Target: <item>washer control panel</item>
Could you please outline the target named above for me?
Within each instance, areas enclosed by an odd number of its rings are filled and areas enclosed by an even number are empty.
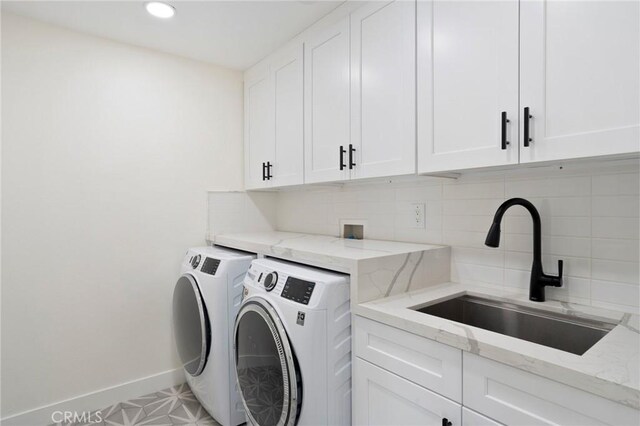
[[[206,257],[201,269],[201,272],[211,275],[215,275],[216,272],[220,264],[220,260],[212,258]]]
[[[307,281],[292,277],[288,277],[281,294],[282,297],[308,306],[312,293],[315,286],[314,282]]]

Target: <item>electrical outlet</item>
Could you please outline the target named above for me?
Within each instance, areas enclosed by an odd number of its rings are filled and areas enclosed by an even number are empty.
[[[425,203],[414,203],[410,205],[412,209],[411,212],[411,221],[410,228],[425,228],[426,224],[425,213]]]

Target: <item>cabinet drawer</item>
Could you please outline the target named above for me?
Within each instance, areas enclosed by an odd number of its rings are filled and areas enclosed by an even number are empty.
[[[353,419],[355,425],[401,425],[440,426],[450,421],[453,426],[461,426],[461,406],[439,395],[357,357],[354,364],[353,405]]]
[[[462,426],[501,426],[503,425],[491,419],[473,411],[463,406],[462,411]]]
[[[462,354],[460,350],[451,347],[405,331],[357,316],[355,320],[355,355],[412,381],[419,385],[441,394],[457,402],[461,402],[462,390]]]
[[[464,405],[505,424],[524,425],[574,425],[578,426],[599,425],[640,425],[640,412],[634,409],[554,381],[469,353],[464,353],[463,390]]]

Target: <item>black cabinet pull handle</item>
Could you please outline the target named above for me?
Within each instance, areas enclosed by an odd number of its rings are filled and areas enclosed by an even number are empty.
[[[262,180],[265,181],[266,179],[266,163],[263,162],[262,165]]]
[[[448,418],[443,418],[442,421],[442,426],[452,426],[452,422],[447,419]]]
[[[356,165],[353,159],[353,154],[354,154],[356,150],[355,147],[354,149],[352,144],[349,144],[349,169],[353,169]]]
[[[530,114],[530,108],[525,106],[524,111],[524,119],[523,123],[524,131],[524,145],[525,147],[529,147],[530,143],[532,140],[530,137],[530,119],[534,117]]]
[[[509,141],[507,141],[507,124],[511,121],[507,119],[507,112],[503,111],[501,114],[501,147],[502,151],[507,149],[507,145],[509,145]]]
[[[267,162],[267,174],[266,179],[270,181],[273,176],[271,172],[272,164],[269,162]]]
[[[340,146],[339,149],[339,159],[340,157],[339,164],[339,168],[342,172],[346,166],[344,163],[344,155],[346,152],[346,150],[342,147],[344,146]]]

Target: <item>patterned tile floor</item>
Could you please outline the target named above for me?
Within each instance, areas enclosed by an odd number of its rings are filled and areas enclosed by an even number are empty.
[[[201,426],[220,426],[217,422],[207,413],[190,390],[187,383],[113,405],[99,411],[101,416],[92,415],[92,420],[103,419],[99,422],[77,423],[57,423],[56,426],[132,426],[136,425],[155,426],[171,426],[178,425]]]

